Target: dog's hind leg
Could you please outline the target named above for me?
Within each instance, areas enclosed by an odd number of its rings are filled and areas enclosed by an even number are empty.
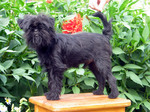
[[[100,71],[99,72],[94,62],[93,62],[89,64],[89,69],[92,71],[96,78],[98,82],[99,86],[97,90],[93,91],[93,94],[96,95],[103,95],[103,93],[105,85],[105,80],[101,74]]]
[[[116,98],[119,94],[116,84],[116,79],[112,74],[110,71],[108,74],[107,80],[109,84],[109,85],[111,88],[111,93],[109,94],[109,98]]]
[[[111,93],[109,94],[109,98],[116,98],[119,94],[116,83],[116,78],[112,75],[111,68],[111,60],[107,57],[108,58],[104,57],[106,58],[102,57],[104,58],[101,57],[101,59],[95,61],[95,64],[98,69],[98,72],[99,70],[101,74],[104,79],[106,79],[111,89]]]

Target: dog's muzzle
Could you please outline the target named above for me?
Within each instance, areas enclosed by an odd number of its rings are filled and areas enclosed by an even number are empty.
[[[42,40],[42,39],[37,29],[35,29],[34,33],[33,42],[34,44],[39,45],[41,44]]]

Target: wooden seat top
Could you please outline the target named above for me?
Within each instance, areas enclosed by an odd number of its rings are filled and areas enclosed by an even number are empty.
[[[45,96],[38,96],[32,97],[28,100],[32,103],[39,106],[47,109],[53,112],[61,112],[76,111],[80,112],[82,111],[94,109],[111,108],[118,108],[130,106],[131,104],[130,100],[119,98],[113,99],[109,99],[108,96],[104,95],[94,95],[91,93],[83,93],[79,94],[68,94],[62,95],[60,96],[60,100],[56,101],[47,100]]]

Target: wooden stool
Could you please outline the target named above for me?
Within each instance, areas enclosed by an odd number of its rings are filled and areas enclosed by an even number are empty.
[[[35,110],[35,112],[125,112],[125,107],[130,106],[131,104],[130,100],[119,98],[113,99],[109,99],[108,96],[104,95],[94,95],[91,93],[82,93],[80,94],[69,94],[61,95],[60,100],[56,101],[54,101],[46,100],[46,97],[44,96],[31,97],[29,100],[30,102],[34,104]]]

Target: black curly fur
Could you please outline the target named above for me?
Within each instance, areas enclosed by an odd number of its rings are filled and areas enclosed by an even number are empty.
[[[71,34],[59,34],[55,32],[54,27],[54,18],[46,16],[41,14],[36,16],[34,15],[27,15],[23,18],[25,19],[20,19],[19,18],[18,23],[21,29],[23,29],[25,33],[24,36],[29,46],[35,49],[38,55],[41,65],[45,68],[48,73],[48,86],[49,90],[45,95],[48,100],[58,100],[60,95],[62,86],[63,72],[69,68],[72,67],[78,67],[79,64],[84,63],[86,68],[87,65],[89,68],[94,74],[97,80],[98,80],[99,86],[98,90],[94,91],[93,94],[98,95],[102,95],[104,88],[106,79],[107,80],[111,88],[111,93],[109,94],[109,98],[115,98],[117,97],[119,93],[117,89],[116,82],[116,80],[112,74],[111,69],[111,61],[110,57],[112,53],[111,44],[110,46],[109,40],[111,36],[112,32],[111,27],[111,20],[109,23],[106,18],[101,12],[96,12],[93,16],[101,18],[102,21],[104,26],[103,34],[93,33],[78,33],[70,35]]]

